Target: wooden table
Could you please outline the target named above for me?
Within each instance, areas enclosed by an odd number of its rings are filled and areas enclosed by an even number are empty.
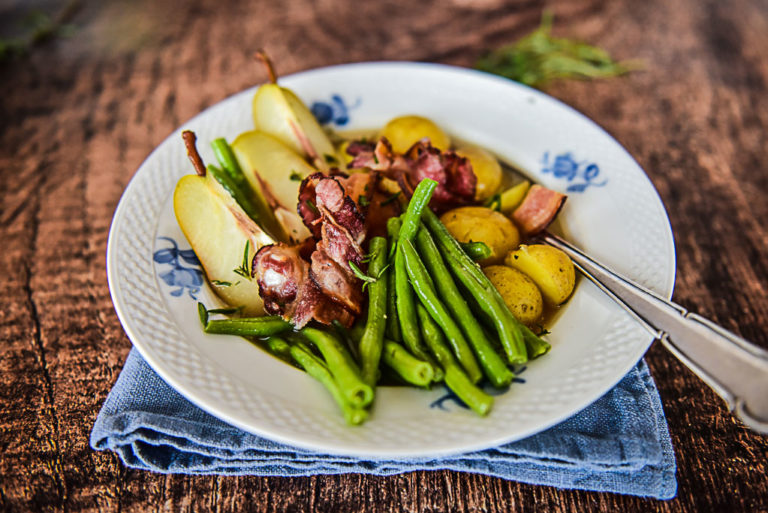
[[[112,214],[126,184],[149,152],[180,124],[203,109],[266,78],[251,56],[255,48],[266,47],[284,74],[326,65],[367,60],[415,60],[470,66],[483,50],[514,40],[537,27],[544,2],[488,0],[347,2],[336,0],[240,3],[202,0],[173,2],[145,1],[86,2],[71,20],[77,28],[73,36],[38,45],[29,56],[0,66],[0,241],[0,455],[0,510],[209,511],[236,510],[421,511],[470,510],[495,511],[768,511],[768,438],[752,434],[730,416],[721,400],[656,343],[646,356],[659,386],[677,458],[679,486],[677,499],[665,502],[610,494],[560,490],[447,471],[417,472],[393,477],[343,476],[292,478],[166,476],[125,469],[114,454],[93,452],[87,443],[91,426],[131,347],[110,304],[105,271],[106,240]],[[555,4],[556,33],[586,39],[620,57],[644,59],[646,70],[605,82],[557,84],[548,91],[601,124],[622,143],[648,173],[668,209],[676,239],[678,261],[677,302],[768,348],[768,57],[768,5],[764,0],[704,1],[577,0]],[[0,31],[8,28],[31,7],[18,0],[0,8]],[[56,1],[41,6],[54,12]]]

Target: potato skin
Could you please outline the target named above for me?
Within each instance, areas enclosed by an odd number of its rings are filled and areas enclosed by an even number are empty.
[[[387,138],[391,144],[394,151],[400,153],[405,153],[415,143],[425,137],[429,138],[432,145],[441,150],[446,150],[450,148],[451,142],[450,137],[439,127],[432,121],[424,117],[413,115],[407,115],[394,118],[387,123],[381,131],[379,135]]]
[[[482,269],[486,275],[499,292],[508,308],[519,321],[528,326],[533,326],[540,320],[543,310],[543,301],[541,292],[535,283],[527,276],[518,270],[502,265],[494,265]]]
[[[477,180],[475,195],[475,200],[480,201],[486,200],[495,194],[498,190],[501,184],[502,178],[502,167],[496,158],[486,150],[475,146],[465,146],[456,149],[456,154],[469,160]]]
[[[511,220],[502,214],[489,208],[472,206],[453,209],[443,214],[441,220],[449,232],[460,242],[483,242],[491,249],[491,256],[478,262],[482,266],[501,263],[509,251],[517,247],[520,241],[519,232]]]
[[[522,245],[515,251],[510,252],[505,260],[505,264],[526,274],[538,285],[544,299],[548,304],[556,306],[566,301],[573,291],[575,284],[575,270],[573,264],[567,255],[559,249],[546,245],[536,244],[538,245]]]

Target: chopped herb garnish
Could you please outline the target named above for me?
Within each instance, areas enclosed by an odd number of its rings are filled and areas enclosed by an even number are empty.
[[[246,241],[246,243],[243,256],[243,260],[241,266],[233,270],[235,273],[248,279],[251,279],[250,265],[248,260],[250,245],[250,241]]]
[[[399,191],[393,194],[385,200],[380,203],[381,206],[385,206],[393,202],[400,196],[401,192],[402,191]]]
[[[363,260],[362,258],[361,262],[366,263],[370,262],[375,256],[378,253],[374,251],[375,252],[373,252],[363,255]]]
[[[376,277],[377,280],[380,279],[383,274],[392,264],[391,262],[390,262],[382,268]]]
[[[232,283],[228,281],[216,280],[211,280],[211,283],[217,286],[222,287],[229,287],[233,285]]]
[[[348,263],[350,268],[355,276],[364,282],[363,289],[365,288],[366,284],[371,283],[375,283],[378,279],[365,274],[354,262],[350,261]]]
[[[551,32],[553,17],[550,12],[545,11],[542,16],[541,25],[530,34],[510,45],[504,46],[482,57],[476,64],[477,69],[503,76],[530,86],[540,88],[557,79],[581,79],[606,78],[622,75],[639,68],[637,62],[617,62],[604,50],[580,41],[569,39],[552,37]]]
[[[315,214],[319,214],[319,211],[317,207],[312,200],[308,199],[304,201],[306,202],[305,203],[310,210]]]
[[[327,164],[337,164],[338,162],[338,160],[333,156],[328,154],[324,154],[324,158]]]
[[[374,152],[373,157],[373,159],[376,164],[379,164],[379,162],[378,158]]]
[[[296,171],[294,170],[292,170],[289,177],[291,181],[297,181],[299,182],[303,180],[302,176]]]
[[[367,196],[361,195],[360,195],[358,199],[358,201],[359,205],[363,207],[367,207],[370,205],[370,201]]]

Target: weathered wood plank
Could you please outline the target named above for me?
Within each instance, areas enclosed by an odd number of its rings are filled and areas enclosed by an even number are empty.
[[[284,74],[318,66],[354,61],[400,59],[471,65],[481,52],[525,34],[537,25],[543,1],[360,2],[293,0],[280,3],[144,2],[88,3],[74,19],[80,30],[71,38],[41,47],[29,58],[0,69],[0,184],[0,234],[5,246],[0,258],[0,445],[0,508],[9,511],[50,510],[97,511],[226,511],[252,509],[271,511],[354,511],[537,510],[768,511],[768,441],[745,430],[727,414],[722,402],[660,347],[654,346],[647,355],[661,392],[678,458],[679,496],[674,501],[661,502],[607,494],[565,491],[446,471],[418,472],[385,478],[360,475],[290,478],[164,476],[125,469],[114,455],[92,452],[87,444],[90,427],[130,348],[112,308],[106,282],[104,256],[110,219],[124,187],[145,156],[177,126],[206,107],[265,78],[249,56],[255,48],[266,47]],[[767,218],[768,90],[768,10],[761,0],[652,2],[579,0],[555,5],[557,33],[583,37],[622,57],[644,59],[646,70],[609,82],[556,84],[549,91],[597,121],[625,145],[651,177],[667,207],[676,237],[679,271],[675,299],[768,348],[768,230],[762,220]]]

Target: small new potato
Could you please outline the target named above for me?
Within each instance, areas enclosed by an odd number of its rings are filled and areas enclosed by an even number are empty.
[[[533,326],[541,318],[543,310],[542,294],[536,284],[527,276],[518,270],[502,265],[494,265],[482,269],[493,285],[499,292],[507,306],[515,317],[522,323],[528,326]]]
[[[450,233],[460,242],[484,242],[491,251],[491,256],[477,262],[482,266],[494,264],[502,262],[507,253],[518,246],[520,239],[519,231],[508,217],[487,207],[457,207],[443,214],[440,219]]]
[[[524,273],[533,280],[540,289],[544,300],[551,305],[561,305],[571,294],[575,285],[575,272],[573,264],[567,255],[559,249],[546,245],[522,245],[516,251],[510,252],[505,260],[505,264]]]
[[[471,165],[477,180],[475,195],[476,200],[481,201],[489,198],[495,194],[501,185],[502,177],[502,169],[500,164],[496,158],[487,151],[481,148],[472,146],[457,148],[456,152],[459,156],[467,158]]]
[[[394,118],[386,124],[379,135],[387,138],[391,144],[394,151],[400,153],[405,153],[415,143],[424,138],[428,138],[433,146],[442,150],[446,150],[450,148],[451,142],[449,136],[432,121],[424,117],[412,115],[407,115]]]

